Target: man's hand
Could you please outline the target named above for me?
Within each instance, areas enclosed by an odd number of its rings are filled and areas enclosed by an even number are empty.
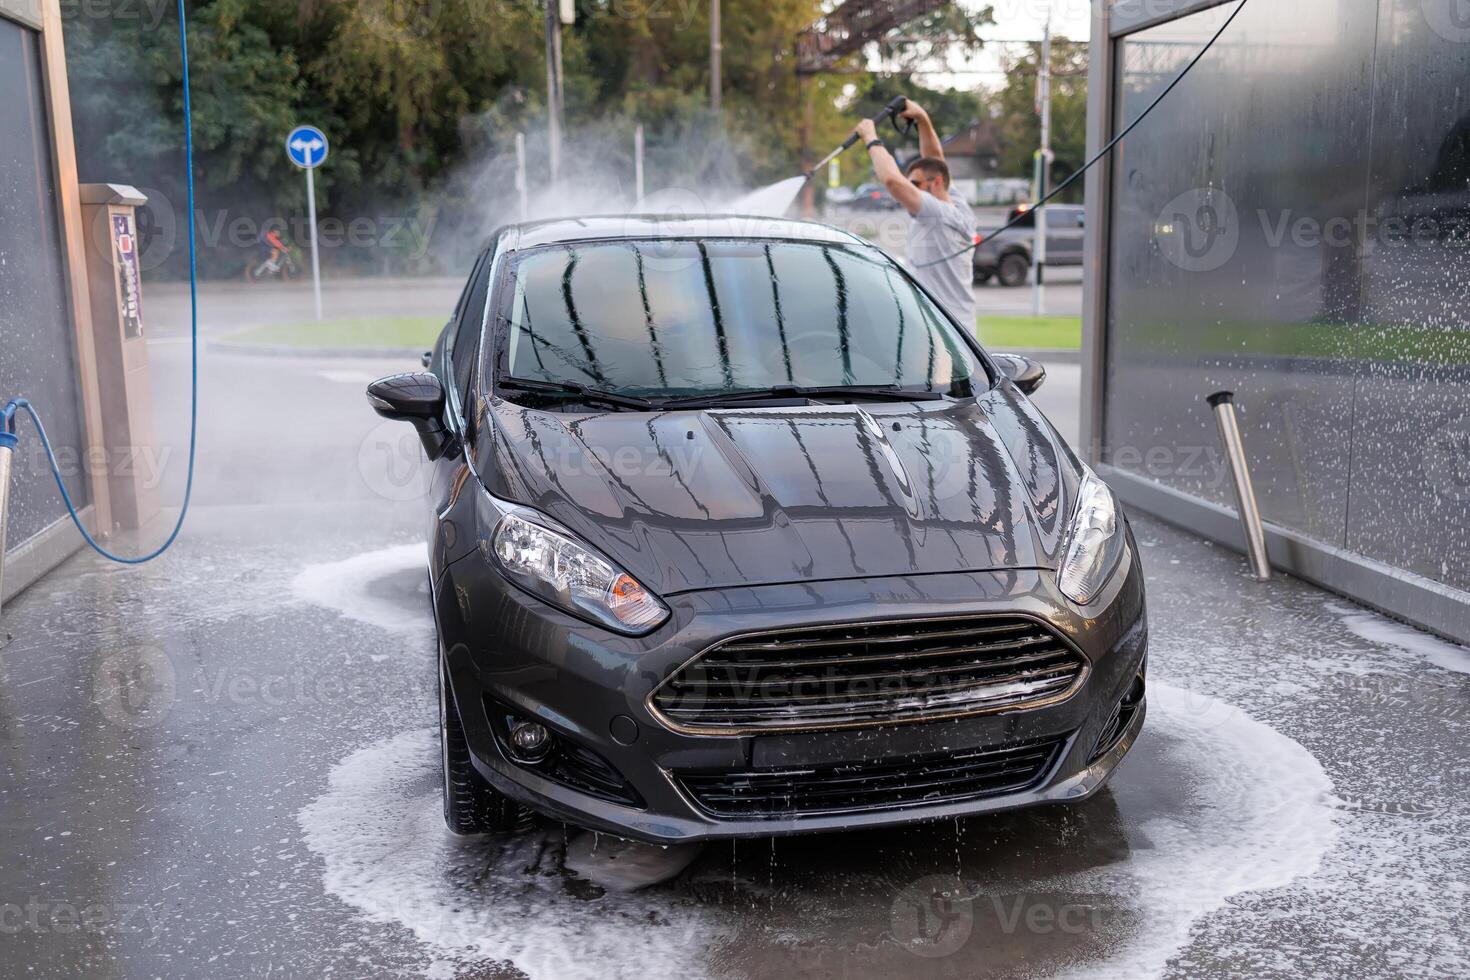
[[[906,108],[900,113],[901,118],[915,121],[928,119],[927,113],[920,104],[913,100],[906,100]]]
[[[907,100],[905,109],[900,113],[901,118],[917,122],[920,145],[920,152],[922,156],[944,160],[942,144],[926,110],[914,100]]]
[[[871,119],[864,119],[855,126],[854,131],[863,143],[865,144],[877,138],[877,133],[876,126]]]

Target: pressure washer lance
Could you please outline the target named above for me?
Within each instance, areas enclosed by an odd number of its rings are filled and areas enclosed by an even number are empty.
[[[872,121],[880,126],[884,119],[889,120],[900,136],[909,137],[914,131],[917,124],[913,119],[906,120],[906,125],[900,124],[901,114],[907,107],[907,97],[897,96],[887,104],[884,108]],[[810,168],[804,175],[809,180],[831,161],[855,145],[860,137],[854,133],[837,148]]]

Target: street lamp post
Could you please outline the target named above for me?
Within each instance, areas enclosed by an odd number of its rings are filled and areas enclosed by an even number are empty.
[[[1041,48],[1038,78],[1038,108],[1040,116],[1040,143],[1036,163],[1036,202],[1043,200],[1048,192],[1052,156],[1051,143],[1051,26],[1049,18],[1045,27]],[[1034,316],[1041,317],[1044,310],[1045,272],[1047,257],[1047,208],[1039,207],[1033,210],[1034,234],[1034,293],[1033,298]]]
[[[722,96],[722,53],[721,0],[711,0],[710,21],[710,102],[712,111],[717,115],[721,112]]]

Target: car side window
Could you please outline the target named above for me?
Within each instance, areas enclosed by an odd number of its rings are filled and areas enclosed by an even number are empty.
[[[467,405],[474,364],[478,348],[489,279],[487,267],[489,263],[488,256],[482,256],[472,273],[466,294],[461,304],[451,355],[455,387],[458,393],[461,406]]]

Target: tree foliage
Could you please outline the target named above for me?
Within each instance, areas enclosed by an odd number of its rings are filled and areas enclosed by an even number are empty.
[[[543,184],[546,171],[544,5],[531,0],[187,0],[200,213],[265,221],[304,210],[304,183],[285,158],[281,141],[294,124],[311,121],[330,135],[332,158],[316,177],[322,219],[391,213],[443,215],[487,208],[485,183],[465,179],[466,172],[495,173],[494,188],[506,194],[502,172],[483,167],[512,153],[517,130],[529,135],[532,181]],[[822,0],[725,0],[723,7],[723,110],[718,118],[709,110],[709,4],[698,0],[577,0],[577,20],[563,34],[569,174],[600,168],[631,172],[631,128],[642,123],[647,133],[649,187],[750,186],[796,173],[803,164],[802,137],[806,131],[809,157],[843,140],[855,119],[854,105],[880,84],[860,73],[862,55],[852,57],[840,73],[799,80],[794,70],[794,36],[823,13]],[[67,19],[65,32],[82,179],[124,182],[155,189],[183,216],[180,68],[172,9],[165,18],[78,15]],[[970,45],[990,14],[953,5],[903,28],[905,36]],[[206,269],[223,275],[238,272],[241,257],[219,242],[206,241]],[[376,259],[408,269],[388,251]]]
[[[1085,42],[1054,41],[1052,53],[1053,88],[1052,115],[1052,147],[1055,157],[1051,175],[1052,186],[1072,175],[1086,160],[1087,48]],[[1009,62],[1007,83],[998,92],[995,101],[995,118],[1002,135],[1001,165],[1003,175],[1030,176],[1033,172],[1033,154],[1040,144],[1040,119],[1036,112],[1037,74],[1041,60],[1038,48],[1031,48],[1027,53]],[[1065,193],[1069,200],[1080,201],[1082,192],[1080,182]]]

